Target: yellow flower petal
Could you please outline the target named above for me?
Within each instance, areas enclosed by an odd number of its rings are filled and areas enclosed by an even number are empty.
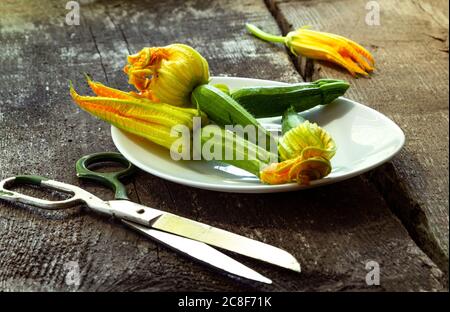
[[[278,145],[278,151],[282,160],[288,160],[300,156],[304,159],[311,157],[315,157],[319,156],[329,160],[333,157],[336,151],[336,144],[330,135],[322,128],[315,123],[311,123],[306,121],[285,133],[282,138],[280,138]]]
[[[374,60],[372,56],[368,51],[358,44],[344,37],[328,33],[302,28],[291,32],[286,37],[285,43],[291,50],[295,54],[315,59],[333,62],[347,69],[352,75],[359,74],[367,76],[369,72],[373,71]]]
[[[272,35],[263,31],[257,27],[251,24],[246,24],[246,27],[249,32],[261,39],[271,42],[283,42],[290,50],[295,55],[302,55],[309,58],[333,62],[345,68],[353,75],[360,74],[366,76],[374,69],[374,58],[365,48],[353,41],[342,36],[329,33],[312,30],[307,27],[302,27],[294,31],[289,32],[286,37],[280,36]]]
[[[175,139],[170,135],[172,127],[176,125],[183,125],[191,129],[193,128],[193,117],[198,116],[198,110],[191,108],[182,108],[162,103],[153,103],[147,100],[131,98],[123,99],[124,98],[82,96],[77,93],[71,85],[70,92],[73,99],[81,108],[103,120],[119,128],[131,133],[138,135],[167,148],[170,148]],[[111,88],[105,91],[102,87],[100,92],[112,92],[116,95],[119,91]],[[205,115],[201,115],[205,119]]]
[[[330,160],[334,155],[336,151],[336,144],[329,134],[323,129],[316,124],[305,121],[286,132],[279,141],[278,150],[282,162],[270,164],[260,172],[260,181],[270,184],[279,184],[292,182],[296,182],[303,185],[307,185],[310,181],[323,178],[331,172],[331,165]]]
[[[138,53],[128,57],[128,64],[124,69],[129,78],[129,83],[135,86],[140,91],[140,95],[157,102],[159,101],[173,105],[180,106],[191,106],[190,95],[193,89],[199,85],[208,83],[209,79],[209,70],[207,61],[194,49],[186,45],[180,44],[172,44],[165,47],[160,47],[144,48]]]
[[[328,175],[331,171],[331,165],[330,161],[321,157],[315,157],[304,159],[300,156],[298,157],[269,165],[260,172],[260,180],[265,183],[270,184],[281,184],[293,182],[303,185],[308,185],[310,181],[320,179]]]

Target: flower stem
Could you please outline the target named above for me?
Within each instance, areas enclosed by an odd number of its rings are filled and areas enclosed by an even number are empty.
[[[247,23],[246,26],[247,29],[250,33],[259,38],[270,42],[275,42],[284,43],[285,41],[285,37],[272,35],[263,31],[257,27],[252,24]]]

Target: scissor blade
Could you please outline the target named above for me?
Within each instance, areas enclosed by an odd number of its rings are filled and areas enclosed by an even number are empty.
[[[126,224],[143,234],[163,244],[196,260],[239,277],[243,277],[247,279],[269,284],[272,284],[271,280],[235,260],[215,249],[201,242],[175,235],[148,228],[129,221],[121,220]]]
[[[192,239],[217,247],[222,248],[240,254],[285,268],[298,272],[301,271],[300,265],[296,259],[289,253],[281,249],[252,239],[217,228],[195,221],[168,213],[165,213],[160,216],[152,223],[151,227]]]

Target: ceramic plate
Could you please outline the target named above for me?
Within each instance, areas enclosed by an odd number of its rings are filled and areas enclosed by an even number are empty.
[[[314,181],[309,186],[301,186],[294,183],[279,185],[269,185],[261,184],[257,177],[238,168],[217,162],[197,161],[175,161],[171,159],[169,151],[146,140],[130,134],[114,127],[111,130],[114,143],[119,151],[136,166],[145,171],[156,176],[181,184],[204,189],[227,192],[248,193],[283,192],[315,187],[341,181],[356,176],[373,168],[391,159],[403,146],[405,139],[403,132],[395,123],[382,114],[368,107],[354,101],[344,98],[340,98],[327,105],[314,108],[301,114],[309,120],[316,122],[331,134],[337,145],[337,153],[331,161],[333,169],[330,175],[322,179]],[[221,83],[227,85],[232,89],[249,86],[284,85],[279,82],[246,78],[214,77],[211,84]],[[264,125],[280,127],[280,117],[260,119]]]

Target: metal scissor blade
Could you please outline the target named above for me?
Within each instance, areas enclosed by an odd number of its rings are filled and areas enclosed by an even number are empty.
[[[271,280],[217,250],[201,242],[175,235],[148,228],[129,221],[122,220],[124,223],[143,234],[161,243],[194,259],[213,267],[240,277],[264,283],[271,284]]]
[[[168,213],[165,213],[160,216],[152,223],[151,227],[192,239],[217,247],[221,248],[285,268],[298,272],[301,271],[300,265],[296,259],[289,253],[281,249],[252,239],[217,228],[195,221]]]

